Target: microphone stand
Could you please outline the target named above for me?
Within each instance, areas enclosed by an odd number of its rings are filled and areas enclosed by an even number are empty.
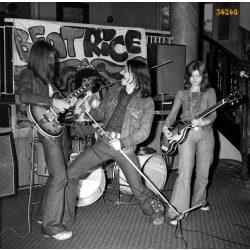
[[[173,60],[169,60],[167,61],[162,63],[151,67],[150,70],[156,68],[157,68],[166,64],[173,62]]]
[[[184,218],[185,214],[189,213],[189,212],[194,210],[202,206],[204,207],[206,203],[204,202],[205,203],[201,203],[197,205],[182,212],[179,212],[179,215],[177,215],[171,219],[171,221],[176,220],[177,220],[177,224],[175,230],[175,237],[182,238],[182,233],[181,220]]]

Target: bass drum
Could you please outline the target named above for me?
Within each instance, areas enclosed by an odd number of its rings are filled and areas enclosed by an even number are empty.
[[[78,200],[77,205],[79,207],[83,206],[87,206],[93,203],[99,199],[102,195],[105,189],[106,181],[105,175],[102,168],[100,167],[89,174],[88,174],[89,175],[85,178],[80,180],[79,181],[77,192],[77,196]],[[77,157],[80,153],[72,153],[70,157],[69,165],[70,164],[77,158]]]
[[[78,200],[77,206],[79,207],[83,206],[87,206],[93,203],[99,199],[102,195],[104,191],[106,182],[105,175],[101,167],[99,167],[99,168],[90,173],[86,178],[79,181],[78,190],[77,194]]]
[[[141,170],[148,178],[154,185],[160,192],[164,187],[166,183],[167,175],[167,169],[166,164],[164,160],[160,155],[156,154],[149,154],[147,155],[138,155],[139,161],[141,166]],[[132,194],[132,192],[123,173],[121,169],[119,171],[119,177],[120,189],[122,193],[127,194]],[[148,182],[142,177],[143,181],[147,187],[155,193],[157,194],[150,183]]]

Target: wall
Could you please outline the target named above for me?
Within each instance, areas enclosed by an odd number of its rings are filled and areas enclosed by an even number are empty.
[[[152,2],[141,2],[133,3],[125,2],[121,3],[115,2],[101,2],[97,3],[91,2],[89,5],[89,23],[91,24],[106,25],[119,26],[136,27],[140,27],[148,29],[156,29],[156,23],[158,23],[156,19],[157,14],[156,9],[158,5]],[[56,3],[44,2],[39,3],[33,3],[33,13],[32,17],[35,19],[45,20],[56,21]],[[108,15],[113,17],[113,23],[108,23],[107,19]]]

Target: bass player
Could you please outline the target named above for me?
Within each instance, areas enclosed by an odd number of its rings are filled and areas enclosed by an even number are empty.
[[[177,92],[171,111],[165,121],[163,128],[163,133],[168,140],[171,140],[172,133],[170,128],[174,123],[181,107],[181,121],[191,121],[192,127],[185,141],[178,146],[179,155],[178,174],[171,197],[171,203],[180,212],[187,210],[190,206],[194,206],[200,203],[207,204],[200,208],[205,211],[209,209],[206,190],[208,182],[209,170],[213,160],[214,150],[214,137],[212,125],[217,115],[215,111],[204,118],[194,119],[197,114],[206,110],[210,107],[216,104],[216,94],[214,89],[210,85],[208,78],[208,74],[204,63],[200,61],[192,61],[187,65],[184,85],[184,89]],[[194,183],[193,192],[191,192],[191,178],[195,165],[196,167],[196,178]],[[174,217],[173,211],[170,208],[167,213],[170,218]],[[177,220],[172,219],[170,222],[173,226],[177,225]],[[191,199],[191,193],[193,194]]]

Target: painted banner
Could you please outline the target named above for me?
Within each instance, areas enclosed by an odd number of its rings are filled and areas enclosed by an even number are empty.
[[[137,57],[143,60],[147,59],[147,44],[145,30],[140,28],[115,27],[84,24],[67,23],[47,21],[20,19],[14,19],[14,52],[13,56],[15,69],[15,75],[18,75],[23,68],[27,66],[29,52],[34,42],[41,39],[51,43],[57,51],[59,70],[58,75],[60,76],[58,86],[63,93],[68,93],[75,89],[73,78],[76,68],[85,57],[89,62],[95,66],[96,70],[110,82],[118,80],[120,76],[119,72],[122,70],[127,60]]]
[[[128,59],[137,58],[146,62],[147,54],[147,43],[145,30],[140,28],[119,27],[84,24],[68,23],[48,21],[21,19],[14,19],[13,24],[14,28],[13,45],[13,55],[14,71],[15,91],[17,88],[19,73],[26,67],[27,67],[29,52],[34,42],[38,40],[44,40],[53,45],[57,53],[57,75],[56,84],[62,93],[66,96],[76,89],[74,77],[77,70],[77,66],[81,65],[82,61],[87,59],[106,80],[109,84],[115,82],[121,78],[120,72]],[[16,108],[19,113],[18,124],[21,119],[23,112],[23,123],[27,118],[24,111],[21,106]]]

